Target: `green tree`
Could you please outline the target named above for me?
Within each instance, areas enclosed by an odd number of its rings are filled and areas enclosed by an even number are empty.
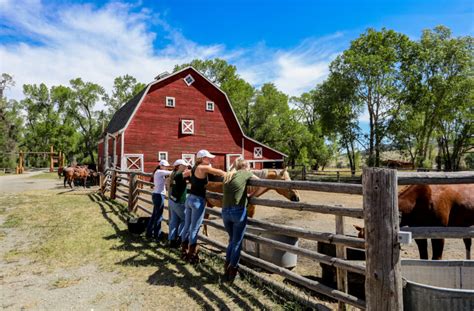
[[[369,29],[357,39],[351,42],[350,48],[346,50],[332,62],[330,68],[331,74],[336,74],[354,86],[354,95],[356,102],[363,102],[369,116],[369,135],[368,152],[369,158],[368,165],[380,166],[380,154],[383,141],[386,137],[388,124],[394,111],[398,109],[400,89],[399,77],[401,60],[409,43],[408,37],[391,30],[383,29],[379,31]]]
[[[420,41],[412,43],[402,63],[401,70],[401,82],[404,86],[403,99],[403,104],[395,119],[398,124],[392,131],[397,142],[410,150],[417,166],[422,166],[426,161],[433,141],[437,141],[445,164],[445,170],[457,169],[462,156],[472,145],[472,134],[473,70],[473,37],[453,38],[449,29],[443,26],[439,26],[432,30],[424,30]]]
[[[50,150],[50,146],[53,145],[56,151],[62,151],[71,156],[76,152],[78,135],[67,110],[67,102],[71,96],[71,92],[69,88],[62,86],[54,86],[50,89],[44,84],[38,85],[24,85],[23,90],[25,97],[21,102],[22,109],[25,113],[26,120],[25,125],[26,129],[22,145],[23,149],[27,151],[35,151],[46,152]],[[37,155],[35,158],[37,165],[45,165],[45,163],[40,163],[41,159]]]
[[[0,155],[0,167],[7,168],[13,168],[15,164],[16,153],[18,149],[18,143],[21,138],[22,130],[22,119],[20,116],[18,101],[7,99],[4,93],[5,90],[15,85],[13,78],[9,74],[3,73],[0,79]]]
[[[95,164],[95,160],[97,145],[97,140],[101,132],[101,127],[98,121],[98,119],[100,112],[94,110],[95,106],[104,95],[105,93],[104,89],[100,85],[90,82],[84,82],[81,78],[70,80],[70,89],[71,93],[67,102],[67,108],[68,114],[72,119],[81,136],[80,141],[80,151],[83,155],[82,161],[86,161]]]

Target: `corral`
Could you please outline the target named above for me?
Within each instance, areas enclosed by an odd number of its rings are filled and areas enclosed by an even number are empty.
[[[353,206],[354,199],[350,198],[350,208],[335,204],[298,203],[254,198],[252,204],[304,211],[306,222],[308,212],[336,215],[335,222],[335,230],[323,230],[312,223],[309,230],[304,228],[296,220],[294,226],[288,226],[287,217],[279,215],[270,221],[251,219],[249,224],[271,232],[310,240],[336,244],[336,258],[319,254],[303,243],[299,247],[291,246],[247,233],[246,239],[269,245],[275,248],[291,252],[318,262],[325,263],[337,268],[337,289],[331,288],[305,275],[303,271],[291,271],[246,254],[242,256],[246,262],[277,274],[294,283],[311,291],[331,297],[339,301],[339,308],[344,308],[344,302],[360,308],[402,309],[402,284],[398,235],[397,184],[436,183],[472,183],[474,175],[470,173],[459,173],[445,174],[441,173],[409,174],[401,173],[398,179],[395,171],[382,169],[366,169],[363,174],[364,185],[339,184],[275,181],[252,181],[252,185],[271,187],[283,187],[304,190],[323,191],[358,195],[363,194],[363,209]],[[138,179],[137,175],[148,176],[150,174],[124,172],[112,170],[110,174],[103,177],[102,190],[111,192],[111,197],[127,201],[130,211],[148,211],[146,204],[152,203],[146,196],[151,192],[136,186],[151,184]],[[440,230],[429,229],[416,230],[413,237],[442,237],[461,238],[474,236],[472,229],[447,228]],[[365,284],[366,301],[359,297],[347,293],[347,270],[367,276]],[[344,221],[346,217],[365,219],[364,224],[372,233],[364,240],[345,235],[347,229]],[[368,258],[366,266],[345,260],[344,247],[366,248]],[[222,249],[226,246],[210,233],[213,238],[201,236],[200,239],[218,249]],[[266,282],[284,291],[294,293],[291,288],[260,276]],[[219,230],[223,229],[219,221],[207,220],[206,224]],[[220,211],[208,209],[209,214],[219,217]],[[253,269],[244,268],[245,272],[259,276]],[[299,296],[299,300],[314,303],[310,298]],[[390,277],[382,280],[377,276],[381,273]],[[219,198],[219,194],[209,193],[214,198]],[[284,225],[275,223],[275,218],[279,219]]]

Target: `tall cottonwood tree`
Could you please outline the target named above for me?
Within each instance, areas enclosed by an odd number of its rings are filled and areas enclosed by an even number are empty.
[[[408,52],[402,63],[401,69],[401,80],[405,87],[403,95],[404,104],[395,118],[397,122],[393,129],[395,140],[401,145],[405,144],[417,166],[432,165],[426,161],[433,142],[437,142],[446,170],[455,170],[459,168],[460,160],[464,153],[473,146],[472,135],[473,94],[474,90],[473,73],[474,65],[473,38],[469,36],[457,38],[453,38],[450,30],[444,26],[439,26],[432,30],[424,30],[420,40],[412,43]]]
[[[105,93],[104,89],[100,85],[90,82],[84,82],[81,78],[70,80],[70,89],[71,93],[68,102],[68,112],[76,125],[81,136],[81,147],[79,151],[83,154],[86,161],[95,165],[95,158],[97,146],[97,140],[101,133],[101,127],[98,121],[100,112],[95,110],[95,106],[104,95]]]
[[[351,43],[350,48],[346,50],[331,63],[330,72],[338,75],[354,84],[354,94],[355,100],[364,104],[369,116],[368,162],[369,166],[379,166],[382,143],[387,136],[387,128],[393,114],[398,108],[400,98],[401,86],[399,80],[400,63],[409,42],[408,37],[392,30],[383,29],[379,31],[368,29],[365,33]]]

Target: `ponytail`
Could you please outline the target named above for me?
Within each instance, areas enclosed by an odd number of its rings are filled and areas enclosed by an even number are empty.
[[[240,170],[249,166],[249,163],[245,160],[243,158],[239,158],[235,160],[231,167],[229,172],[226,173],[224,177],[224,183],[229,183],[235,173],[239,170]]]

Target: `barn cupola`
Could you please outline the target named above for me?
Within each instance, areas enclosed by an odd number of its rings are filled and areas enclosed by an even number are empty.
[[[170,73],[166,71],[164,72],[163,72],[157,75],[154,79],[157,80],[157,81],[162,79],[170,75]]]

